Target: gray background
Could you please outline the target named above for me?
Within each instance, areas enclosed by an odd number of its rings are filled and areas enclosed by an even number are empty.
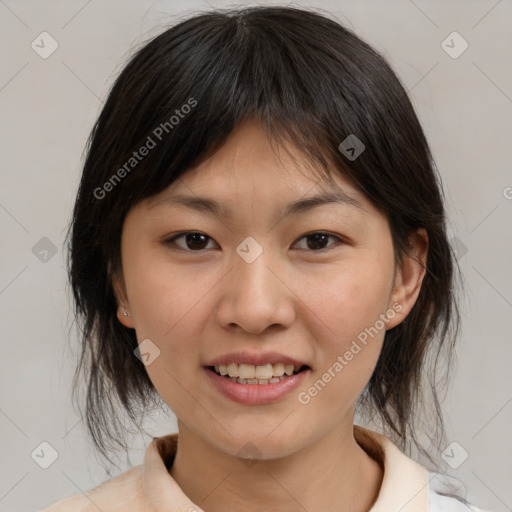
[[[234,5],[219,1],[172,2],[168,1],[28,1],[0,0],[0,52],[1,158],[0,219],[2,242],[0,277],[1,338],[0,381],[0,510],[21,511],[36,510],[72,493],[91,488],[107,478],[88,441],[81,421],[71,405],[70,386],[76,359],[76,338],[66,336],[72,320],[62,246],[79,178],[84,144],[109,88],[131,48],[193,10]],[[449,417],[448,434],[450,463],[457,466],[468,452],[468,459],[454,469],[440,459],[447,471],[463,480],[470,499],[484,508],[497,511],[512,510],[512,449],[511,445],[512,389],[510,374],[512,346],[511,228],[512,190],[511,162],[512,60],[511,1],[343,1],[295,2],[329,11],[386,56],[406,86],[429,139],[444,184],[452,237],[468,290],[462,302],[463,324],[454,376],[445,405]],[[150,434],[161,435],[176,431],[174,416],[164,413],[145,424]],[[470,46],[455,59],[443,49],[442,42],[456,30]],[[58,452],[58,458],[45,470],[30,455],[46,441]],[[44,60],[31,46],[32,41],[42,46],[40,34],[45,30],[59,43],[56,51]],[[141,462],[149,437],[134,437],[130,462],[124,460],[124,469]],[[448,41],[454,52],[461,48],[462,40]]]

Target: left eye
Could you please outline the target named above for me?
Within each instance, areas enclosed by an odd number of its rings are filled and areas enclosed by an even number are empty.
[[[306,244],[309,249],[313,248],[313,250],[317,252],[325,249],[325,242],[329,239],[335,240],[335,243],[340,243],[344,241],[339,237],[328,233],[322,232],[317,232],[305,235],[298,240],[310,240],[310,242]],[[329,246],[327,246],[328,249],[332,244]],[[320,245],[321,247],[317,247]]]
[[[165,246],[166,245],[176,244],[180,249],[190,252],[199,252],[205,249],[208,241],[209,240],[213,241],[213,239],[204,233],[196,232],[183,232],[172,237],[164,241]],[[335,243],[342,243],[343,241],[340,237],[324,232],[316,232],[301,236],[297,241],[306,240],[306,250],[310,249],[313,252],[318,252],[326,249],[325,244],[329,239],[335,240]],[[185,242],[185,247],[175,242],[182,238]],[[333,245],[331,243],[327,248]]]

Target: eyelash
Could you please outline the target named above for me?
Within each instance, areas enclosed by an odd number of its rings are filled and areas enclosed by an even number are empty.
[[[331,247],[346,243],[342,238],[336,235],[323,231],[316,231],[301,236],[297,241],[319,234],[328,236],[328,237],[336,240],[336,243],[331,245],[326,248],[317,250],[312,250],[302,249],[307,252],[318,253],[323,253],[331,249]],[[190,234],[204,235],[208,240],[214,240],[204,233],[195,231],[186,231],[177,234],[167,239],[163,240],[163,244],[167,246],[176,245],[175,242],[178,239]],[[205,252],[205,249],[193,250],[185,248],[178,246],[176,250],[181,250],[185,252],[193,252],[198,253]]]

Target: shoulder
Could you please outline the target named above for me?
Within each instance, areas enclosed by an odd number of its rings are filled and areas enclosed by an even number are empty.
[[[138,465],[113,478],[102,483],[88,491],[78,494],[73,494],[62,499],[37,512],[68,512],[72,510],[74,512],[96,512],[99,510],[106,512],[122,510],[144,510],[142,478],[141,480],[142,466]]]
[[[448,475],[434,472],[428,472],[429,482],[429,512],[487,512],[466,501],[464,497],[466,493],[466,491],[462,483],[457,479]]]

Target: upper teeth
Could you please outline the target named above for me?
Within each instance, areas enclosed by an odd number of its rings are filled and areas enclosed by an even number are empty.
[[[286,365],[281,363],[260,365],[258,366],[248,364],[244,364],[230,363],[232,364],[215,366],[215,371],[223,375],[228,375],[231,377],[238,377],[244,379],[270,379],[273,377],[279,377],[285,374],[289,376],[300,369],[300,366]]]

